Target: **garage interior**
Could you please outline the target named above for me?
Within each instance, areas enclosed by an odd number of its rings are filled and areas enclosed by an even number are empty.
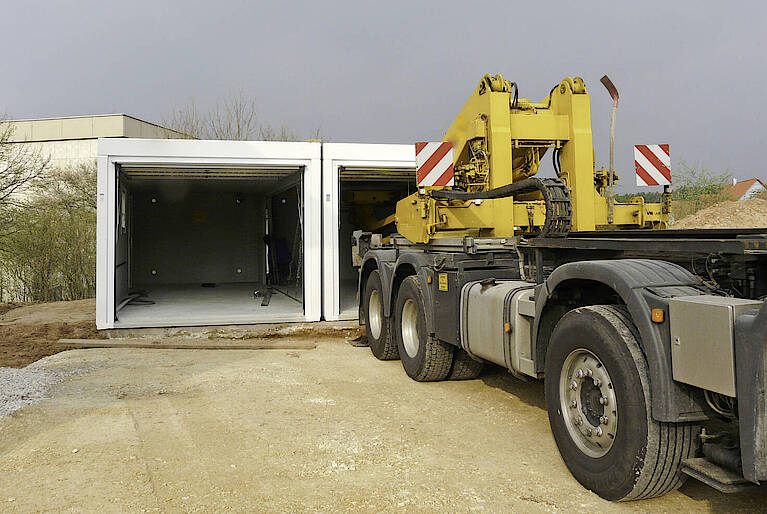
[[[115,275],[115,327],[177,326],[296,321],[304,320],[304,280],[303,167],[262,168],[177,168],[142,165],[119,167],[118,179]]]
[[[397,231],[394,221],[396,202],[416,191],[415,172],[414,168],[394,168],[390,169],[341,167],[339,173],[339,305],[340,319],[356,319],[358,314],[357,309],[357,291],[358,269],[353,266],[351,252],[353,230],[371,231],[387,236]]]

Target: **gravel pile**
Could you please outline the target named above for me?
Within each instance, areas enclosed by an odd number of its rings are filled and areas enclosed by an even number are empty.
[[[53,387],[67,377],[81,373],[86,370],[79,370],[55,371],[42,368],[28,367],[20,369],[5,367],[0,367],[0,419],[26,406],[31,405],[49,397],[49,394]]]

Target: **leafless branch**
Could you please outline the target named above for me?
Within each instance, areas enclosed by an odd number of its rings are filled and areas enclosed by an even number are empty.
[[[29,187],[35,180],[41,177],[48,169],[50,159],[42,156],[39,151],[31,148],[27,145],[13,142],[12,138],[14,129],[13,124],[0,122],[0,209],[12,205],[25,188]]]
[[[173,111],[164,120],[163,124],[174,130],[180,131],[192,137],[203,139],[236,140],[293,141],[301,140],[298,136],[285,125],[275,128],[270,124],[261,122],[258,114],[257,103],[254,98],[240,92],[229,96],[220,101],[206,113],[200,112],[194,102]]]

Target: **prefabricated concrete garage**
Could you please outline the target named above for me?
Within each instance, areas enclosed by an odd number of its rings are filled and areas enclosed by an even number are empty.
[[[415,145],[325,143],[323,147],[323,313],[325,320],[349,320],[358,318],[357,293],[358,269],[352,265],[351,249],[352,231],[359,229],[368,230],[387,235],[395,231],[393,219],[397,201],[416,191],[415,172]]]
[[[317,143],[253,142],[178,140],[100,139],[98,162],[97,322],[99,329],[302,321],[317,321],[321,315],[321,145]]]

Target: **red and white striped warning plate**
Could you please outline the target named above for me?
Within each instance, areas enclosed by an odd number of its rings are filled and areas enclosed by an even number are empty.
[[[646,186],[667,185],[671,185],[671,170],[670,149],[668,144],[662,144],[658,145],[635,145],[634,150],[635,160],[636,182],[636,186]]]
[[[444,142],[419,142],[415,144],[416,152],[417,184],[419,187],[430,186],[450,186],[454,185],[453,155],[453,147],[452,143]]]

